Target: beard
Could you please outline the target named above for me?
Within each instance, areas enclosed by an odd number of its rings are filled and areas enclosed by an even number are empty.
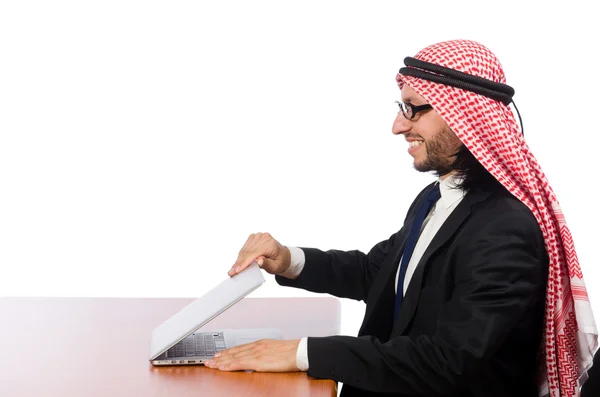
[[[462,143],[451,129],[447,125],[429,140],[425,140],[426,157],[425,160],[419,163],[415,162],[414,167],[417,171],[424,172],[432,172],[439,177],[447,174],[453,170],[452,166],[456,158],[456,154],[462,145]]]

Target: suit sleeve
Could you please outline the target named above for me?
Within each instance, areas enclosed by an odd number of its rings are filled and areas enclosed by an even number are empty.
[[[312,248],[302,248],[305,254],[305,262],[303,270],[297,278],[293,279],[278,276],[274,277],[280,285],[299,288],[318,293],[328,293],[338,297],[366,301],[372,283],[385,259],[390,254],[395,254],[391,251],[398,243],[397,238],[403,234],[404,226],[400,231],[394,234],[387,240],[382,241],[376,245],[366,254],[359,251],[343,251],[335,250],[323,251]],[[416,205],[422,198],[431,184],[420,192],[409,208],[405,222],[407,224]]]
[[[531,213],[517,212],[507,214],[472,231],[468,242],[455,251],[455,289],[449,300],[438,313],[430,314],[438,317],[438,327],[433,335],[422,335],[418,337],[398,336],[384,343],[371,336],[354,337],[336,336],[321,338],[308,338],[309,375],[318,378],[328,378],[359,388],[375,392],[404,394],[412,396],[456,396],[463,387],[478,376],[478,368],[483,368],[519,321],[532,313],[532,308],[545,298],[547,260],[542,234]]]
[[[312,248],[302,248],[306,259],[303,270],[297,278],[290,279],[276,275],[276,280],[280,285],[300,288],[319,293],[328,293],[339,297],[365,301],[372,282],[389,252],[398,233],[377,244],[366,254],[359,251],[343,251],[335,250],[323,251]]]

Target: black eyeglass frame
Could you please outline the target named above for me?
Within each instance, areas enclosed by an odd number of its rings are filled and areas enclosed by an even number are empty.
[[[403,115],[407,120],[411,120],[420,112],[427,110],[432,109],[432,105],[428,104],[417,106],[416,106],[410,103],[406,103],[398,101],[395,101],[396,104],[398,104],[399,108]],[[410,108],[411,114],[410,119],[407,115],[407,114],[403,108],[403,105],[409,108]]]

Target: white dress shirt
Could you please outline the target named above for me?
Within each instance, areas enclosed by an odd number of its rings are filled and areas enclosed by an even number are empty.
[[[406,292],[407,288],[419,262],[427,248],[442,225],[464,197],[466,191],[454,188],[457,176],[451,175],[440,181],[440,188],[441,198],[434,205],[428,216],[424,220],[420,235],[415,247],[407,268],[403,286],[402,295]],[[302,272],[305,262],[305,256],[303,250],[297,247],[288,247],[291,255],[291,261],[288,269],[280,275],[294,280]],[[297,366],[300,370],[304,371],[308,370],[309,366],[307,348],[307,337],[301,339],[300,343],[297,350],[296,361]],[[397,270],[395,282],[395,289],[397,294],[397,285],[399,274],[399,267]]]

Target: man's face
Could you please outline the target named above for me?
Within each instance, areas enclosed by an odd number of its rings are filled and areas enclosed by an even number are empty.
[[[396,135],[403,135],[409,144],[408,152],[414,159],[414,166],[416,170],[423,172],[433,171],[439,176],[447,175],[451,170],[451,165],[455,159],[454,154],[458,151],[462,144],[447,124],[434,109],[418,112],[412,120],[407,120],[400,111],[393,124],[392,132]],[[402,101],[417,106],[427,104],[426,100],[405,83],[401,91]]]

